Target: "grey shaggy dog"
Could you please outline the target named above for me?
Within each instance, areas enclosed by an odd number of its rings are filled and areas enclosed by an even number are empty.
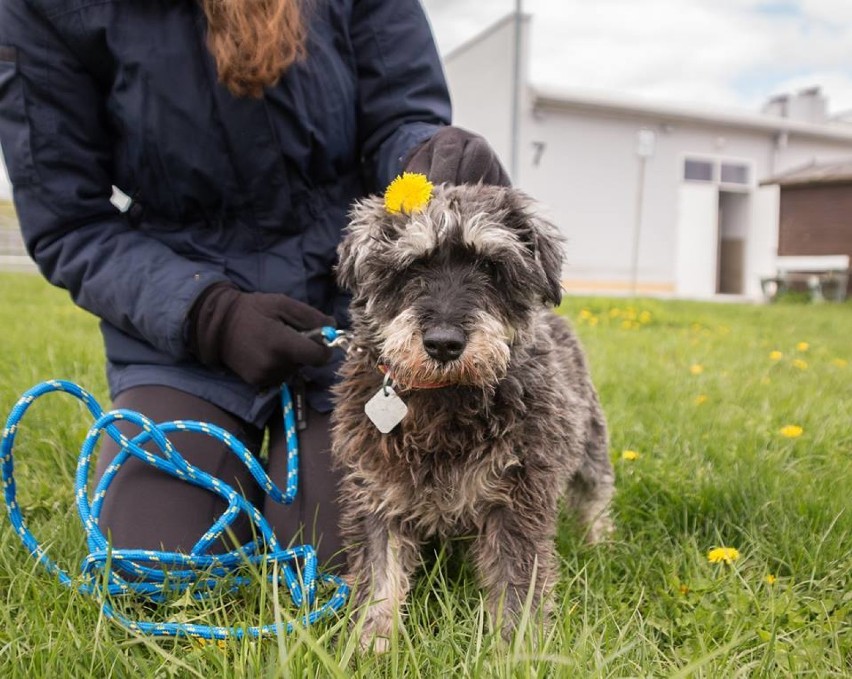
[[[559,576],[554,541],[561,498],[577,516],[589,542],[598,541],[611,530],[608,508],[614,488],[605,421],[580,345],[567,323],[546,307],[559,304],[562,242],[554,226],[534,214],[532,201],[517,190],[480,185],[436,186],[431,202],[414,214],[388,214],[380,197],[358,202],[339,252],[338,280],[352,295],[352,346],[336,391],[332,445],[334,460],[344,470],[340,498],[349,579],[355,587],[356,602],[366,607],[361,644],[384,650],[427,539],[470,535],[472,556],[492,615],[502,614],[504,634],[510,635],[530,588],[535,606],[547,608],[547,594]],[[365,414],[365,405],[382,387],[385,373],[409,410],[397,426],[383,435]]]

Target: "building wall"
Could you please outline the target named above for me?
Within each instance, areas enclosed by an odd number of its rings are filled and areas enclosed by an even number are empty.
[[[453,110],[453,124],[476,132],[484,136],[495,150],[506,168],[510,169],[512,140],[512,114],[514,83],[512,76],[515,65],[515,17],[509,16],[488,29],[475,42],[462,46],[444,58],[444,69],[450,88]],[[525,78],[526,62],[522,59],[520,65],[522,82]],[[525,41],[527,21],[522,18],[522,34]]]
[[[832,255],[845,254],[852,257],[852,184],[803,187],[782,187],[780,205],[779,255]]]
[[[662,120],[609,116],[581,111],[545,111],[527,116],[520,160],[520,185],[548,206],[567,238],[569,251],[567,279],[596,281],[616,288],[627,284],[630,280],[640,174],[637,152],[637,134],[642,128],[654,130],[656,137],[654,153],[646,162],[641,217],[638,269],[638,279],[645,288],[674,291],[679,192],[685,156],[746,161],[752,168],[752,178],[765,176],[769,163],[770,137],[685,125],[671,125]]]

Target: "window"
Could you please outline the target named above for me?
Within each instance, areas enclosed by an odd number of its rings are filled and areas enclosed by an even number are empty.
[[[745,185],[749,184],[749,167],[743,164],[729,163],[723,162],[721,166],[721,182],[725,183]]]
[[[705,181],[709,182],[714,180],[714,163],[711,161],[692,159],[686,158],[684,165],[684,179],[690,181]]]

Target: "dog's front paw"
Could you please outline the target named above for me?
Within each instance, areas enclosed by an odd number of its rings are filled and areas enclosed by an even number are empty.
[[[386,653],[390,649],[391,643],[391,635],[393,627],[393,621],[391,617],[378,619],[370,617],[365,623],[360,633],[359,642],[360,649],[364,652],[372,652],[378,655]]]
[[[615,526],[613,521],[609,515],[603,515],[589,525],[585,538],[586,543],[590,545],[595,545],[609,540],[613,535],[615,531]]]

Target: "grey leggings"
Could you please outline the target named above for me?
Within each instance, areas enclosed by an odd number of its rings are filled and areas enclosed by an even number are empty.
[[[343,563],[338,525],[337,492],[338,476],[331,468],[329,437],[329,415],[312,410],[308,413],[308,428],[300,433],[299,488],[294,504],[284,505],[274,502],[259,489],[245,466],[220,441],[204,435],[188,432],[170,434],[170,439],[187,461],[239,489],[266,516],[282,545],[311,543],[317,550],[320,563],[335,566]],[[118,473],[110,488],[100,516],[100,527],[116,547],[187,552],[225,509],[226,504],[214,494],[163,473],[136,459],[129,459]],[[144,386],[129,389],[119,394],[112,407],[138,411],[157,422],[179,419],[190,419],[213,423],[231,432],[255,454],[260,452],[264,431],[248,424],[202,399],[169,387]],[[286,444],[281,413],[278,409],[269,420],[269,455],[267,472],[283,490],[286,476]],[[96,477],[100,478],[120,450],[110,438],[104,442],[97,464]],[[234,537],[241,543],[252,539],[252,526],[244,516],[233,524]],[[133,426],[126,423],[118,426],[128,437],[138,433]],[[230,549],[234,545],[229,541],[219,549]]]

